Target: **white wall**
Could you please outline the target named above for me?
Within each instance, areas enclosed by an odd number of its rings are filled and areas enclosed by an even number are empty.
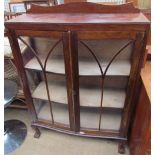
[[[118,2],[118,4],[126,3],[124,2],[127,0],[86,0],[89,2]]]

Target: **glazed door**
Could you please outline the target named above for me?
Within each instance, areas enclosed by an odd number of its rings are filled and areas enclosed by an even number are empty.
[[[117,138],[126,136],[132,107],[134,102],[136,84],[140,70],[144,50],[143,49],[143,41],[145,42],[146,37],[143,32],[138,32],[116,31],[84,31],[74,32],[70,31],[66,32],[48,31],[40,31],[18,30],[15,32],[10,30],[10,40],[12,47],[13,53],[21,80],[22,80],[24,93],[26,97],[30,112],[34,123],[50,125],[52,127],[75,131],[77,134],[90,135],[97,137],[107,137]],[[21,44],[19,50],[19,44]]]
[[[117,32],[113,31],[109,32],[103,31],[88,31],[86,32],[83,31],[79,32],[68,32],[68,38],[69,54],[70,60],[68,60],[70,68],[69,67],[70,73],[70,81],[72,81],[70,88],[72,88],[71,97],[73,104],[73,118],[75,130],[83,134],[84,135],[91,132],[92,135],[96,136],[98,135],[106,137],[107,135],[113,137],[123,137],[125,136],[120,134],[125,132],[127,128],[131,110],[134,94],[133,90],[135,90],[137,74],[140,62],[140,57],[142,54],[142,46],[140,46],[144,38],[143,33],[129,32]]]
[[[17,63],[18,70],[23,84],[24,91],[30,111],[33,117],[33,124],[38,122],[44,124],[48,124],[49,126],[59,128],[71,130],[73,127],[70,113],[69,113],[72,102],[69,102],[67,92],[67,86],[66,77],[67,77],[66,73],[65,64],[67,64],[67,61],[64,61],[64,50],[65,46],[63,44],[63,32],[51,31],[41,31],[17,30],[16,33],[11,31],[10,41],[14,43],[12,47],[14,56]]]

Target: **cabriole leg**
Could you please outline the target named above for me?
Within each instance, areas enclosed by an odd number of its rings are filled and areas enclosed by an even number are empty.
[[[39,138],[41,134],[41,133],[38,127],[33,127],[35,126],[31,127],[35,130],[34,138]]]
[[[126,141],[123,141],[123,140],[119,142],[118,151],[118,153],[122,154],[126,153],[125,152]]]

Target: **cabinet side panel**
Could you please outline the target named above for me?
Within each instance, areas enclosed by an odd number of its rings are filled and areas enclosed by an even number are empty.
[[[142,33],[137,33],[137,37],[136,37],[134,49],[133,48],[132,63],[131,70],[128,85],[127,92],[127,96],[125,101],[125,105],[122,118],[120,133],[120,136],[125,137],[127,136],[129,124],[131,119],[132,113],[133,111],[135,98],[137,97],[136,94],[137,90],[138,82],[140,75],[141,65],[143,60],[144,52],[145,50],[143,49],[146,44],[146,34],[141,32]]]
[[[30,111],[31,117],[33,122],[37,120],[36,112],[34,107],[33,102],[30,91],[28,84],[27,78],[26,75],[23,64],[22,55],[21,55],[19,46],[16,35],[15,31],[11,30],[9,30],[9,36],[8,34],[9,39],[13,54],[13,56],[15,60],[15,62],[19,76],[20,76],[20,80],[21,80],[24,93],[28,107],[29,111]]]

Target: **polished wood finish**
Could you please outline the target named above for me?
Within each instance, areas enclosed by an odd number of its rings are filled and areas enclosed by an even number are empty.
[[[151,61],[147,61],[147,62],[145,66],[142,70],[141,72],[141,76],[143,83],[144,86],[147,94],[149,98],[150,101],[151,99]]]
[[[31,115],[37,117],[32,121],[32,125],[36,129],[36,133],[39,137],[38,127],[46,128],[70,134],[92,137],[108,138],[112,139],[116,139],[120,140],[119,149],[120,154],[124,152],[124,147],[128,137],[128,130],[136,98],[137,85],[142,64],[144,58],[144,54],[149,26],[149,22],[146,17],[130,4],[119,6],[107,6],[91,3],[71,3],[52,7],[44,7],[32,6],[32,7],[28,14],[21,16],[4,23],[9,32],[10,41],[17,64],[18,70],[22,80],[24,90]],[[36,112],[34,108],[34,99],[30,91],[26,75],[26,69],[25,67],[29,60],[23,62],[19,49],[19,46],[17,42],[17,37],[21,38],[21,34],[23,36],[47,37],[56,39],[57,41],[51,48],[48,53],[43,66],[39,56],[39,52],[37,53],[34,46],[33,48],[27,44],[30,50],[33,54],[33,57],[37,59],[41,67],[42,68],[37,71],[43,73],[48,97],[47,101],[49,102],[50,112],[52,114],[54,106],[53,105],[52,98],[50,99],[49,85],[47,81],[46,62],[51,59],[49,57],[56,45],[61,41],[63,48],[65,75],[62,71],[54,74],[65,77],[68,102],[66,104],[68,106],[69,124],[63,124],[54,120],[49,122],[43,118],[37,118],[39,110]],[[131,58],[126,58],[131,60],[131,68],[129,73],[125,75],[112,74],[115,76],[125,76],[129,79],[125,86],[126,94],[124,107],[119,109],[117,108],[108,107],[108,109],[104,109],[104,105],[102,103],[105,93],[103,87],[106,85],[105,78],[112,76],[112,75],[108,74],[108,69],[115,59],[127,47],[131,50]],[[102,91],[100,100],[97,109],[90,106],[89,112],[84,108],[80,102],[81,97],[80,94],[81,80],[79,63],[80,65],[80,60],[79,56],[80,50],[79,46],[82,46],[92,57],[98,66],[100,73],[100,81],[99,85]],[[116,41],[125,39],[125,42],[120,46],[115,51],[110,57],[104,70],[95,52],[90,48],[85,41],[90,39],[90,41],[97,40],[97,42],[104,40],[109,40]],[[113,121],[114,129],[109,128],[111,122],[108,122],[108,117],[104,115],[104,112],[108,112],[109,109],[110,119],[113,115],[111,114],[120,113],[118,120],[120,129],[117,129]],[[95,121],[96,128],[92,123],[94,117],[88,117],[90,116],[95,116],[97,111],[99,121]],[[53,71],[48,70],[48,74],[50,73],[53,77]],[[93,76],[97,78],[99,74],[97,76],[92,73],[88,76]],[[102,123],[101,118],[107,119],[107,123],[106,121]],[[104,124],[108,123],[105,128],[101,128]],[[29,69],[35,70],[30,65]],[[84,126],[89,122],[89,126]],[[82,83],[86,84],[88,80]],[[104,55],[109,52],[105,51]],[[89,78],[85,74],[83,76]],[[86,118],[84,114],[88,114]],[[56,103],[60,105],[62,103]],[[42,82],[38,80],[39,83]]]
[[[78,51],[77,38],[77,34],[74,32],[70,32],[69,30],[68,35],[69,35],[68,38],[69,42],[67,43],[69,44],[67,50],[69,51],[64,51],[65,59],[66,61],[69,53],[70,57],[69,63],[70,62],[68,70],[68,75],[70,75],[70,79],[67,80],[67,83],[71,85],[71,86],[67,88],[71,88],[71,92],[70,89],[68,93],[72,93],[68,96],[72,97],[73,111],[74,126],[74,130],[75,132],[79,132],[80,128],[80,115],[79,98],[79,81],[78,77],[79,73],[78,64]],[[67,70],[66,68],[66,72],[67,74]]]
[[[72,37],[71,36],[70,32],[67,33],[64,33],[63,41],[64,45],[64,51],[65,67],[65,72],[67,76],[66,78],[68,79],[67,82],[67,88],[68,100],[70,105],[69,108],[69,112],[70,112],[69,114],[71,129],[75,131],[78,131],[79,129],[79,122],[75,122],[78,120],[76,119],[75,121],[75,116],[76,118],[80,115],[76,116],[75,115],[74,102],[77,102],[74,94],[74,98],[72,94],[75,93],[72,91],[76,91],[74,89],[77,89],[78,91],[78,88],[75,88],[75,83],[73,80],[72,82],[73,76],[77,76],[78,74],[74,75],[76,74],[74,73],[78,71],[77,67],[78,67],[76,63],[75,66],[76,70],[75,71],[72,65],[73,61],[72,63],[72,57],[68,57],[68,54],[73,56],[73,50],[72,52],[71,42],[68,40]],[[78,80],[77,83],[78,85]],[[71,74],[70,72],[71,70]],[[70,89],[71,87],[72,89]],[[76,58],[76,55],[75,56]],[[76,104],[77,106],[77,103]]]
[[[124,128],[125,126],[129,126],[129,121],[130,121],[127,116],[127,115],[131,116],[132,112],[132,104],[131,104],[133,100],[134,96],[135,95],[133,90],[137,89],[136,88],[136,82],[139,80],[137,79],[136,78],[134,82],[130,79],[133,78],[136,73],[138,78],[138,72],[140,72],[140,68],[142,67],[142,61],[140,60],[143,60],[144,52],[145,51],[144,49],[142,54],[141,52],[142,52],[140,48],[139,48],[144,40],[144,35],[143,33],[139,34],[141,33],[137,34],[137,36],[134,49],[136,51],[134,52],[133,52],[131,72],[130,73],[129,85],[127,91],[127,97],[125,103],[126,104],[124,110],[125,111],[129,111],[123,114],[125,115],[123,116],[124,118],[122,121],[121,125],[121,129],[123,129],[123,131],[122,130],[121,134],[124,135],[122,134],[127,135],[127,130],[124,130]],[[128,129],[128,127],[125,128]],[[132,95],[132,99],[131,97]],[[124,133],[122,132],[124,131]],[[138,60],[135,60],[136,59]]]
[[[87,2],[77,2],[75,3],[71,3],[63,4],[58,6],[54,6],[52,9],[49,7],[42,7],[34,5],[32,5],[31,10],[30,8],[29,13],[128,13],[130,12],[134,13],[138,13],[140,12],[139,9],[135,8],[134,7],[132,3],[128,3],[121,5],[106,5],[98,4]]]
[[[132,127],[130,139],[130,153],[133,155],[151,155],[151,91],[150,93],[151,87],[151,66],[150,62],[147,62],[145,68],[142,70],[140,82],[141,83],[141,87],[139,91],[139,98],[137,106],[133,124],[132,123]]]

